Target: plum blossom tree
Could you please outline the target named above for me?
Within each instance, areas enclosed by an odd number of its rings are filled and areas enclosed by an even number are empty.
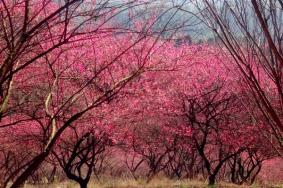
[[[245,183],[252,184],[254,183],[256,177],[260,171],[262,166],[262,162],[266,159],[264,157],[259,154],[259,153],[250,149],[247,149],[246,151],[232,157],[229,162],[231,176],[230,177],[232,182],[236,184],[241,184]]]
[[[84,40],[84,45],[86,52],[79,57],[75,56],[78,52],[82,52],[83,48],[80,44],[80,50],[74,46],[71,46],[72,50],[67,54],[62,55],[59,51],[60,58],[53,59],[52,55],[45,65],[43,62],[41,66],[35,67],[31,67],[32,71],[36,71],[41,74],[29,80],[29,84],[37,87],[31,90],[28,84],[18,85],[19,91],[19,95],[24,92],[31,93],[26,97],[24,102],[26,107],[32,106],[36,107],[23,109],[23,105],[21,105],[21,116],[18,116],[18,119],[14,116],[8,124],[24,119],[24,125],[21,127],[29,126],[39,140],[42,148],[38,151],[39,153],[32,161],[33,165],[29,165],[24,172],[24,180],[30,173],[28,169],[35,168],[48,156],[57,140],[67,127],[71,126],[75,121],[85,114],[104,103],[110,103],[114,96],[131,80],[140,74],[145,70],[145,66],[146,60],[135,65],[133,61],[129,61],[125,59],[118,59],[134,44],[132,44],[121,50],[120,54],[114,51],[111,57],[105,55],[104,60],[98,52],[93,54],[87,49],[92,49],[93,41],[88,44]],[[85,62],[93,58],[99,60],[91,64],[85,64]],[[21,81],[28,74],[23,71],[19,74]],[[26,117],[32,117],[31,120],[26,120]],[[91,57],[86,57],[86,55],[94,55]],[[102,44],[101,49],[106,47]],[[40,79],[40,83],[36,82]]]
[[[75,181],[80,184],[80,188],[86,188],[89,181],[93,172],[98,169],[98,164],[99,156],[106,151],[107,147],[109,147],[113,144],[110,138],[111,131],[104,132],[108,130],[103,131],[99,130],[92,130],[86,131],[78,130],[78,127],[73,127],[73,131],[75,135],[68,134],[68,138],[64,139],[60,139],[60,143],[59,147],[52,153],[58,161],[63,170],[68,178]],[[83,129],[82,127],[79,129]]]
[[[150,181],[157,173],[163,173],[172,178],[193,177],[200,174],[209,180],[209,184],[214,184],[218,178],[227,178],[234,183],[253,182],[260,169],[262,161],[275,155],[268,148],[259,129],[272,134],[280,142],[279,125],[276,116],[280,117],[280,107],[277,103],[279,95],[272,95],[278,84],[271,84],[274,80],[267,76],[265,67],[240,65],[247,67],[249,77],[242,78],[234,72],[235,67],[231,64],[233,56],[227,58],[227,53],[210,46],[183,43],[176,46],[173,41],[161,40],[172,34],[170,24],[178,11],[183,10],[181,4],[158,15],[147,15],[133,23],[134,11],[129,12],[130,28],[124,27],[122,21],[114,20],[116,16],[132,7],[147,5],[148,1],[134,1],[111,3],[111,1],[43,1],[23,0],[25,1],[1,2],[0,55],[0,143],[0,172],[1,186],[6,187],[8,182],[12,182],[12,188],[21,186],[33,175],[37,175],[38,170],[43,163],[50,162],[55,166],[61,166],[67,177],[78,182],[82,187],[86,187],[92,174],[96,172],[97,161],[102,157],[109,146],[115,144],[117,150],[121,148],[126,153],[124,161],[134,178],[138,179],[137,170],[144,167],[142,172]],[[174,13],[165,24],[156,26],[159,18],[170,11]],[[262,59],[252,56],[248,62],[252,64]],[[239,56],[249,59],[251,50]],[[263,108],[252,112],[255,106]],[[272,122],[267,122],[269,116],[273,116]],[[260,87],[254,90],[253,83]],[[258,78],[264,79],[257,85]],[[272,54],[278,58],[273,48]],[[249,85],[250,78],[254,81]],[[124,160],[118,155],[118,160]],[[248,84],[248,89],[243,83]]]
[[[131,30],[121,27],[125,24],[114,19],[118,15],[132,8],[150,3],[153,1],[131,1],[114,3],[110,1],[80,1],[76,0],[64,1],[35,1],[31,0],[17,1],[4,1],[0,5],[1,14],[0,45],[0,57],[1,61],[0,74],[0,106],[1,132],[4,136],[2,144],[7,144],[7,140],[15,140],[19,141],[24,138],[29,138],[24,146],[33,153],[27,161],[18,169],[13,172],[12,178],[7,178],[13,181],[12,187],[20,187],[47,157],[51,152],[57,141],[66,129],[83,116],[95,113],[94,109],[100,106],[110,104],[117,94],[131,81],[147,70],[152,69],[156,64],[147,65],[153,51],[157,51],[162,45],[158,43],[161,33],[167,30],[172,19],[168,20],[160,31],[151,31],[159,16],[153,17],[149,16]]]
[[[172,63],[176,66],[169,72],[147,73],[146,79],[140,80],[144,89],[132,93],[132,99],[130,108],[125,110],[126,115],[129,110],[136,115],[123,121],[123,123],[128,123],[137,129],[139,138],[148,134],[153,136],[145,136],[145,139],[135,140],[135,144],[137,145],[135,154],[146,153],[146,148],[154,148],[157,144],[159,149],[150,149],[155,153],[161,150],[166,152],[157,156],[162,156],[163,164],[161,167],[169,176],[171,170],[179,177],[182,171],[192,165],[191,172],[186,174],[193,176],[194,173],[200,173],[209,179],[209,184],[214,184],[217,178],[225,170],[227,165],[233,158],[244,155],[243,152],[264,149],[266,144],[260,136],[254,136],[260,134],[257,128],[264,125],[254,125],[253,116],[250,116],[242,101],[245,97],[245,88],[241,84],[241,78],[232,71],[233,66],[227,66],[228,58],[216,49],[208,46],[188,46],[184,45],[174,49],[179,53],[180,60],[172,58]],[[134,171],[141,165],[137,160],[132,169]],[[160,127],[155,131],[150,131],[145,127]],[[172,141],[173,145],[168,144],[166,147],[166,141],[159,142],[162,140]],[[264,158],[268,156],[269,151],[260,156]],[[167,150],[162,150],[163,146],[171,149]],[[159,134],[160,130],[167,130],[163,133]],[[167,138],[160,138],[157,135],[165,136]],[[144,162],[142,157],[140,157],[140,163]],[[256,143],[262,143],[262,146],[256,145]],[[197,156],[192,155],[195,150]],[[185,163],[185,159],[191,162]],[[167,57],[169,61],[170,52]],[[154,143],[152,146],[148,143]]]
[[[242,0],[232,1],[222,0],[215,3],[215,1],[206,0],[201,3],[196,1],[191,1],[197,8],[200,12],[200,18],[215,34],[221,42],[221,47],[228,52],[233,59],[233,63],[243,79],[243,83],[246,87],[247,97],[252,105],[247,105],[250,114],[253,114],[255,120],[259,123],[263,120],[266,127],[261,130],[265,133],[267,138],[273,146],[275,151],[282,154],[282,133],[283,129],[282,122],[282,64],[283,60],[282,55],[282,6],[283,4],[281,0],[269,1],[263,1],[253,0],[249,2]],[[257,106],[257,110],[254,110],[253,106]]]
[[[188,124],[192,129],[192,135],[194,144],[199,154],[202,159],[208,174],[209,185],[215,185],[216,177],[225,163],[230,158],[239,154],[244,150],[245,146],[238,146],[235,144],[231,145],[229,139],[231,133],[229,131],[234,129],[229,127],[229,123],[231,116],[232,112],[228,112],[231,107],[230,105],[234,105],[233,97],[224,97],[219,99],[217,95],[219,94],[219,88],[207,92],[200,96],[191,98],[185,97],[183,107],[185,117],[186,117]]]

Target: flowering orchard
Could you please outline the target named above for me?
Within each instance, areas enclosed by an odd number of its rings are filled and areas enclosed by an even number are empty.
[[[219,181],[226,181],[236,184],[253,184],[265,163],[279,157],[282,149],[274,137],[274,132],[261,112],[256,100],[251,100],[253,94],[234,63],[234,59],[226,52],[213,45],[203,44],[178,44],[164,33],[170,26],[170,20],[158,31],[155,26],[159,16],[155,14],[148,15],[146,19],[138,19],[132,23],[132,28],[124,27],[123,23],[112,18],[132,7],[149,5],[147,1],[132,1],[114,4],[101,1],[40,1],[26,0],[24,1],[2,1],[0,5],[1,14],[0,47],[0,186],[16,188],[28,183],[47,183],[69,179],[76,182],[83,188],[87,187],[91,178],[118,176],[127,176],[135,179],[144,178],[148,182],[158,175],[180,179],[185,178],[192,179],[200,177],[211,185]],[[259,84],[274,107],[278,103],[273,82],[261,68],[253,68],[262,80]],[[129,18],[135,18],[134,11],[129,11]]]

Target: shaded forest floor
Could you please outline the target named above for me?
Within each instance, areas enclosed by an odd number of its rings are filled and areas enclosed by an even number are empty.
[[[88,187],[91,188],[203,188],[208,187],[206,182],[203,182],[195,180],[187,180],[177,181],[165,179],[157,179],[153,180],[149,183],[146,183],[146,181],[142,180],[135,181],[130,179],[107,179],[103,180],[97,181],[92,181],[90,182]],[[215,188],[238,188],[236,187],[245,188],[283,188],[283,184],[264,184],[254,183],[256,184],[250,186],[244,185],[239,186],[232,184],[221,182],[216,185]],[[26,185],[25,188],[79,188],[78,184],[74,182],[68,181],[69,182],[56,183],[52,184],[32,185]]]

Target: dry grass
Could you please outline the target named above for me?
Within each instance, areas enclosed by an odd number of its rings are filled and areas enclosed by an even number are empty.
[[[206,182],[202,182],[197,180],[182,180],[180,181],[176,180],[176,181],[163,178],[158,179],[154,179],[154,180],[147,184],[145,180],[140,180],[136,181],[131,179],[122,179],[109,178],[105,179],[101,179],[100,181],[92,181],[90,182],[88,187],[91,188],[203,188],[208,187]],[[34,185],[26,185],[25,188],[79,188],[78,184],[74,182],[68,181],[69,182],[56,183],[52,184]],[[224,183],[220,183],[215,186],[215,188],[248,188],[246,187],[255,188],[283,188],[283,185],[259,185],[255,184],[251,186],[241,185],[243,186],[237,186],[232,184]]]

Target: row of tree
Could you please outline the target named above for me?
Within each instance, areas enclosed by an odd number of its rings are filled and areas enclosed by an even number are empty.
[[[174,2],[164,9],[157,10],[158,1],[129,1],[125,2],[68,0],[64,1],[29,0],[11,1],[2,0],[0,6],[0,133],[1,137],[0,172],[1,187],[7,187],[10,182],[12,188],[20,187],[28,180],[52,179],[59,171],[85,188],[93,174],[98,176],[105,167],[119,170],[114,161],[124,161],[128,172],[135,178],[145,176],[150,181],[156,174],[161,173],[174,178],[193,178],[199,175],[208,179],[209,184],[214,184],[217,178],[235,183],[252,183],[259,172],[263,161],[282,155],[282,62],[280,25],[279,16],[281,1],[264,4],[260,1],[253,1],[249,5],[252,9],[239,9],[244,6],[244,0],[236,3],[226,1],[214,5],[214,1],[190,2],[200,14],[198,19],[207,24],[216,33],[223,43],[219,46],[181,44],[177,45],[169,40],[188,20],[176,25],[174,17],[180,12],[196,15],[187,9],[187,1]],[[254,13],[254,17],[261,27],[259,32],[246,21],[249,13]],[[238,25],[243,33],[239,38],[231,31],[230,22]],[[117,21],[116,16],[126,12],[129,20]],[[166,15],[166,22],[159,23],[159,19]],[[139,6],[138,12],[133,10]],[[274,27],[269,26],[272,22]]]

